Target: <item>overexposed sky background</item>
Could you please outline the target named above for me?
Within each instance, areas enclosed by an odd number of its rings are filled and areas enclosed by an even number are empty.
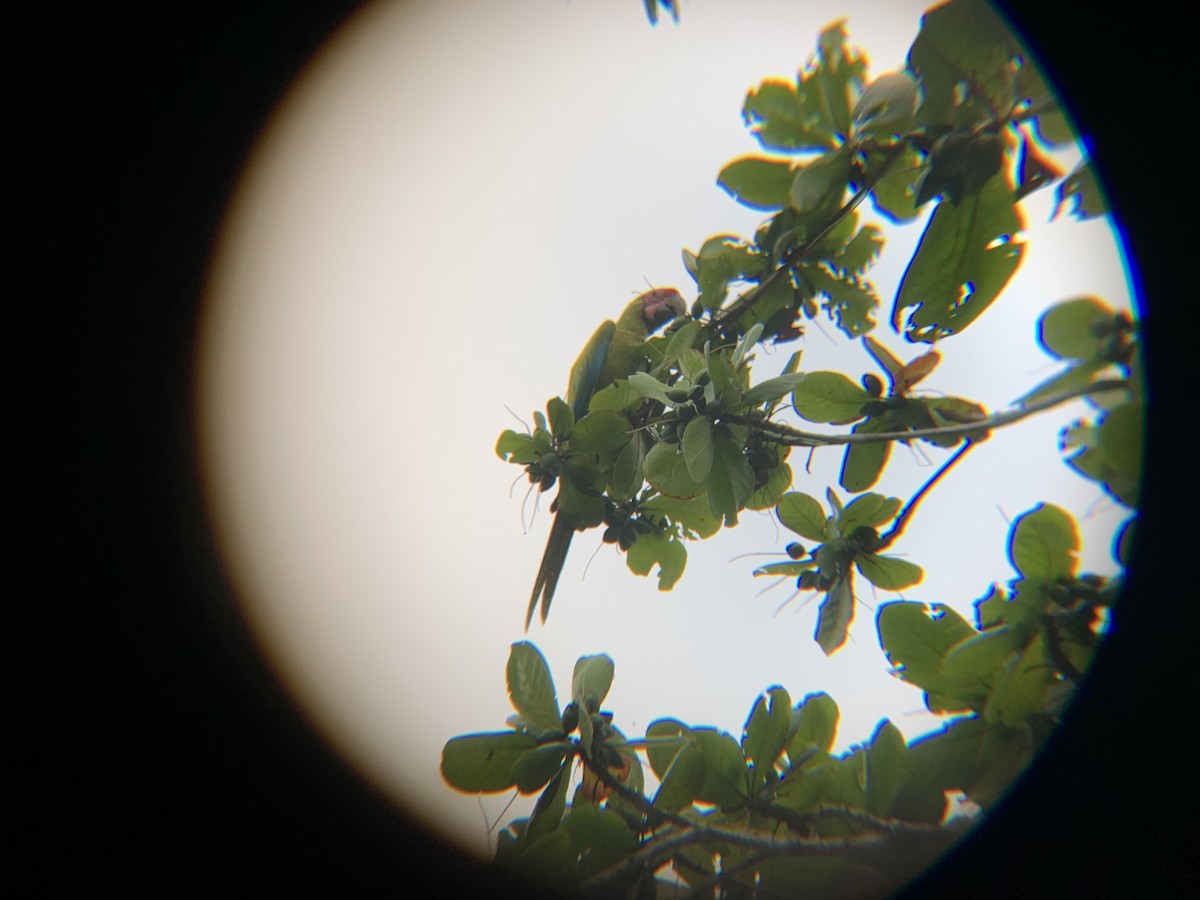
[[[438,771],[441,747],[454,734],[501,729],[510,713],[503,672],[511,642],[529,638],[546,654],[562,700],[577,656],[606,651],[617,665],[607,707],[630,737],[665,715],[738,733],[759,691],[781,683],[795,699],[825,689],[842,707],[837,750],[867,739],[880,719],[889,716],[909,739],[940,726],[915,689],[891,677],[876,638],[872,608],[894,597],[857,580],[861,605],[847,647],[827,659],[812,639],[817,602],[776,610],[793,588],[749,576],[768,556],[730,560],[743,552],[781,553],[791,536],[768,514],[747,513],[738,528],[690,548],[688,570],[670,594],[629,573],[621,556],[592,532],[576,537],[547,626],[521,627],[549,525],[548,494],[531,522],[524,478],[493,454],[497,434],[524,418],[566,387],[568,368],[593,330],[650,283],[696,296],[679,254],[715,234],[750,235],[765,216],[739,206],[714,184],[719,168],[735,157],[761,151],[740,120],[745,91],[769,77],[794,77],[823,26],[845,15],[852,43],[868,51],[871,77],[902,67],[925,2],[685,1],[680,23],[649,27],[640,0],[513,0],[507,3],[410,1],[368,4],[332,38],[299,78],[270,122],[232,200],[215,252],[200,348],[202,448],[214,525],[263,649],[315,726],[380,789],[454,839],[482,853],[507,797],[466,798],[445,787]],[[1111,572],[1110,545],[1123,511],[1059,461],[1057,432],[1086,408],[1081,402],[995,433],[932,493],[894,550],[925,566],[926,577],[906,598],[949,603],[967,616],[991,583],[1013,577],[1004,550],[1009,521],[1041,500],[1063,505],[1083,521],[1083,570]],[[1026,200],[1027,259],[1008,290],[976,326],[942,346],[943,363],[920,388],[959,394],[1000,409],[1056,370],[1033,336],[1037,315],[1053,302],[1089,292],[1126,307],[1131,301],[1118,246],[1108,223],[1049,218],[1052,191]],[[802,348],[802,370],[875,371],[867,354],[824,320],[800,342],[759,354],[761,380]],[[890,303],[922,226],[887,227],[888,244],[872,275],[883,303],[875,336],[906,361],[924,351],[890,331]],[[945,454],[897,447],[877,492],[908,498]],[[809,476],[795,453],[796,488],[819,497],[838,480],[841,449],[817,451]]]

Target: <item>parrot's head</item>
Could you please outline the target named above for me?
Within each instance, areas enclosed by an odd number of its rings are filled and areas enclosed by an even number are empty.
[[[673,288],[661,288],[648,291],[639,297],[643,305],[643,314],[647,327],[648,333],[652,333],[675,318],[686,313],[687,307],[679,292]]]

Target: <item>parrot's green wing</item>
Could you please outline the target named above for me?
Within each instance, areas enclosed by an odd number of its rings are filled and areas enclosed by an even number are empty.
[[[616,322],[606,321],[596,330],[571,368],[566,399],[577,421],[587,415],[592,396],[618,379],[626,377],[645,368],[647,360],[645,342],[651,331],[687,311],[683,300],[675,289],[654,289],[639,296],[629,303]],[[540,598],[541,618],[544,623],[575,531],[575,523],[561,510],[557,510],[528,607],[526,625],[527,631]]]
[[[600,387],[600,376],[617,328],[613,321],[605,321],[592,336],[571,368],[568,385],[567,400],[577,421],[586,415],[591,398]]]

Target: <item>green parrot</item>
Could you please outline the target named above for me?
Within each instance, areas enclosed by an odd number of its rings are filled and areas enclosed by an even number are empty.
[[[595,393],[619,379],[646,368],[647,360],[644,344],[649,335],[671,320],[686,313],[686,303],[674,288],[659,288],[643,293],[630,302],[616,322],[606,321],[596,330],[571,368],[566,399],[577,421],[587,414],[590,402]],[[557,510],[538,572],[527,613],[526,631],[531,623],[534,610],[541,599],[541,621],[545,621],[576,527],[562,511]]]

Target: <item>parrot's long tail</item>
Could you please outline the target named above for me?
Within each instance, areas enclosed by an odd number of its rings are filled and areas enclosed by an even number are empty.
[[[555,516],[536,579],[528,608],[525,628],[527,632],[540,597],[541,605],[540,616],[543,624],[546,620],[549,609],[569,548],[575,530],[560,512]]]

